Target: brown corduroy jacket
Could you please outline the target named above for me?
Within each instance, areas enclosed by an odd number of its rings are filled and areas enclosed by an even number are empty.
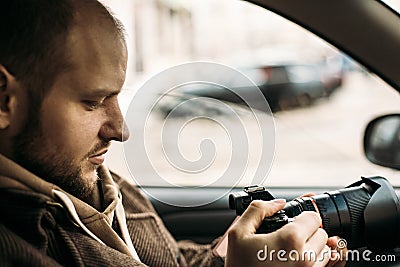
[[[213,245],[200,245],[189,242],[176,242],[165,227],[150,203],[137,188],[117,176],[113,175],[114,179],[119,186],[126,217],[126,223],[132,242],[141,262],[137,261],[130,256],[111,247],[100,243],[85,233],[70,217],[63,206],[52,198],[44,194],[33,191],[10,187],[0,187],[0,206],[2,214],[0,220],[0,266],[138,266],[157,266],[161,267],[178,266],[224,266],[223,260],[212,252]],[[121,236],[121,231],[114,220],[112,227],[117,234]],[[7,178],[0,172],[0,181]]]

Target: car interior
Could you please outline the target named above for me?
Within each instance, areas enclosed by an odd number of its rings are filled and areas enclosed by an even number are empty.
[[[276,100],[276,108],[269,112],[255,111],[223,96],[217,98],[213,88],[208,94],[196,93],[196,98],[203,96],[220,100],[247,122],[255,114],[273,118],[275,149],[273,162],[263,162],[257,151],[259,143],[253,143],[251,134],[246,141],[250,149],[241,150],[248,155],[248,169],[265,165],[265,175],[258,180],[275,198],[284,198],[288,201],[309,193],[321,194],[345,188],[364,177],[384,176],[394,189],[393,203],[399,203],[400,187],[400,74],[400,52],[400,28],[399,1],[358,0],[314,1],[251,0],[247,1],[224,0],[217,3],[210,1],[152,1],[147,2],[130,0],[130,7],[104,0],[127,27],[128,35],[132,35],[132,57],[130,75],[127,79],[127,89],[122,92],[120,102],[128,118],[133,111],[131,99],[159,72],[166,71],[169,67],[192,61],[210,61],[237,68],[251,79],[264,78],[265,91],[271,90],[271,66],[277,63],[286,65],[289,54],[294,53],[289,63],[314,64],[320,73],[320,85],[326,92],[311,102],[288,94]],[[203,102],[197,106],[193,104],[171,117],[171,111],[194,95],[177,90],[156,104],[154,119],[150,116],[146,129],[137,130],[150,134],[138,142],[155,143],[159,148],[149,148],[148,156],[156,155],[150,160],[163,182],[139,164],[132,165],[132,143],[114,144],[107,162],[110,169],[138,185],[149,198],[171,233],[178,240],[192,240],[199,243],[209,243],[224,234],[237,215],[229,206],[229,195],[253,184],[256,170],[248,171],[243,176],[240,169],[229,183],[216,182],[219,173],[229,167],[229,156],[210,161],[218,165],[209,172],[188,173],[181,170],[163,154],[168,142],[180,142],[179,152],[188,155],[189,161],[195,161],[207,154],[202,142],[208,138],[214,138],[214,151],[217,155],[226,131],[207,122],[193,122],[194,117],[207,117],[224,122],[221,117],[229,117],[211,102]],[[372,250],[377,255],[395,255],[391,261],[349,261],[346,266],[400,266],[400,213],[395,207],[390,216],[390,222],[398,225],[390,235],[397,236],[398,244]],[[189,135],[188,139],[164,140],[159,132],[168,120],[181,129],[181,134]],[[298,80],[291,78],[291,90],[307,85],[304,80],[305,74],[300,71]],[[340,61],[341,71],[335,71],[333,66]],[[251,122],[245,128],[257,128],[257,123]],[[304,54],[319,60],[304,60]],[[262,135],[254,138],[259,141],[270,136]],[[148,63],[157,58],[157,66]],[[280,40],[287,41],[290,45],[281,45]],[[194,123],[192,131],[184,129]],[[251,67],[252,72],[245,72],[246,67]],[[210,174],[217,174],[217,178],[209,178]],[[368,248],[363,246],[356,249],[362,251]],[[134,140],[135,129],[130,129]],[[329,67],[322,65],[331,60]],[[205,134],[206,129],[215,132]]]

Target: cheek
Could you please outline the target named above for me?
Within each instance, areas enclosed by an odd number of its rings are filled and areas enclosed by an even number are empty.
[[[90,150],[98,141],[98,133],[100,128],[100,124],[97,120],[88,116],[84,116],[75,110],[71,110],[68,112],[51,112],[43,113],[42,127],[43,133],[49,143],[53,144],[55,149],[60,149],[63,153],[70,154],[80,157],[87,154]]]

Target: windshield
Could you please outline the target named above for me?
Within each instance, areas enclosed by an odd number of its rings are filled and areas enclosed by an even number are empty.
[[[148,118],[145,131],[146,154],[151,165],[140,164],[144,157],[136,157],[137,167],[133,168],[125,163],[124,150],[135,148],[115,144],[106,162],[112,170],[132,178],[142,186],[173,185],[207,186],[214,183],[219,186],[246,185],[252,181],[260,165],[268,166],[265,177],[260,177],[264,184],[272,186],[345,186],[362,176],[380,175],[386,177],[395,185],[400,185],[400,172],[372,164],[364,156],[362,143],[365,128],[369,121],[380,115],[399,111],[400,95],[384,82],[355,62],[348,56],[302,28],[271,12],[246,2],[230,0],[154,1],[119,1],[103,0],[125,24],[128,36],[129,59],[127,80],[120,99],[123,110],[128,113],[130,101],[149,79],[173,66],[193,61],[212,62],[233,68],[251,79],[258,86],[269,103],[272,113],[252,111],[237,104],[229,104],[242,123],[238,127],[244,128],[249,137],[244,140],[247,155],[245,169],[237,169],[231,180],[215,183],[227,168],[231,168],[232,146],[231,133],[222,125],[214,122],[230,116],[215,102],[204,101],[184,106],[172,116],[168,116],[173,109],[193,96],[229,100],[229,93],[212,86],[194,86],[183,88],[166,97],[155,106],[154,111]],[[254,121],[254,112],[267,118],[272,116],[275,128],[273,162],[262,162],[263,144],[269,138],[260,134],[259,121]],[[214,154],[206,168],[193,172],[185,171],[165,154],[167,142],[176,143],[181,157],[190,162],[196,162],[209,152]],[[166,119],[181,129],[175,139],[161,139]],[[400,1],[385,1],[395,9]],[[202,146],[204,140],[212,140],[212,146]],[[199,114],[210,119],[191,120]],[[135,139],[135,131],[144,131],[143,129],[130,129]],[[251,90],[242,87],[238,89],[251,94]],[[145,175],[155,171],[159,177]]]
[[[382,2],[383,2],[389,6],[398,13],[400,13],[400,1],[398,0],[382,0]]]

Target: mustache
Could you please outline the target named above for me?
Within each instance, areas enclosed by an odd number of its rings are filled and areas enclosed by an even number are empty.
[[[107,149],[110,147],[111,143],[112,142],[101,141],[101,142],[95,145],[89,152],[86,156],[86,158],[90,157],[97,154],[102,150]]]

